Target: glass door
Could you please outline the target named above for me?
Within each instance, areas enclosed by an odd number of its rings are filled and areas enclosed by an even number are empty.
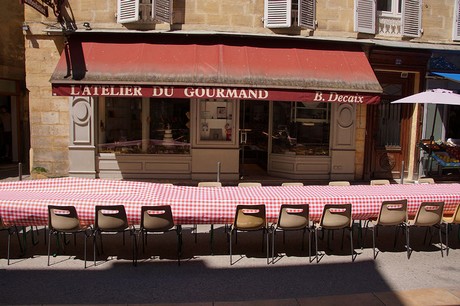
[[[266,174],[268,158],[268,135],[269,103],[265,101],[250,101],[242,100],[240,106],[240,120],[239,124],[240,148],[240,179]]]

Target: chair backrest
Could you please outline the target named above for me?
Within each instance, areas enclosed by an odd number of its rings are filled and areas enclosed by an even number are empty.
[[[460,205],[459,203],[456,207],[454,214],[453,213],[452,223],[459,224],[460,224]]]
[[[259,187],[263,185],[259,182],[240,182],[239,184],[238,182],[238,187]]]
[[[372,180],[370,181],[370,185],[389,185],[390,183],[390,181],[385,179],[379,179],[375,180]]]
[[[328,185],[333,186],[350,186],[350,182],[348,181],[330,181]]]
[[[75,206],[62,206],[48,205],[48,225],[50,229],[60,231],[75,231],[80,229],[80,222]]]
[[[174,227],[174,223],[171,208],[169,205],[163,205],[159,206],[142,206],[141,209],[141,225],[140,223],[141,228],[150,231],[167,231]]]
[[[303,186],[305,185],[301,182],[284,182],[280,185],[283,186]]]
[[[213,181],[209,181],[205,182],[200,182],[198,183],[198,187],[222,187],[222,183],[221,182]]]
[[[419,178],[418,181],[419,184],[435,184],[435,182],[433,178],[426,177],[424,178]]]
[[[340,229],[344,228],[351,227],[352,223],[351,210],[351,204],[326,204],[324,207],[320,223],[320,226],[326,229]]]
[[[379,215],[377,220],[377,224],[382,225],[397,225],[402,223],[407,222],[407,202],[406,198],[401,200],[389,201],[383,201],[380,210]]]
[[[266,227],[266,210],[265,205],[261,204],[262,205],[237,205],[233,226],[235,229],[248,231],[251,230],[258,230]]]
[[[416,214],[413,225],[420,226],[432,226],[441,222],[443,214],[444,202],[422,202]]]
[[[95,209],[95,229],[99,229],[103,231],[115,231],[113,232],[125,230],[128,226],[127,217],[124,205],[97,205]]]
[[[309,226],[309,204],[282,204],[281,206],[277,223],[277,227],[284,229],[292,229],[292,230],[305,228]]]

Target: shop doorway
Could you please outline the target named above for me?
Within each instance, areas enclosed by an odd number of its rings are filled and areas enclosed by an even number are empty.
[[[269,107],[269,103],[265,101],[250,101],[242,100],[240,103],[240,110],[239,135],[240,143],[239,166],[240,179],[247,178],[245,179],[255,178],[258,176],[266,175],[268,159],[268,129]]]
[[[396,71],[376,71],[376,75],[383,89],[381,99],[381,103],[377,105],[369,105],[367,115],[367,156],[365,179],[379,178],[390,179],[399,179],[404,176],[408,168],[408,161],[410,145],[411,121],[411,116],[414,106],[411,104],[391,104],[390,102],[412,94],[414,86],[414,75],[410,73],[404,73]]]

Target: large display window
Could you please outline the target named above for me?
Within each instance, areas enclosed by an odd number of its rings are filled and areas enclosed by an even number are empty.
[[[299,155],[316,155],[322,156],[329,155],[330,123],[331,112],[330,109],[330,103],[318,102],[279,102],[274,102],[273,117],[272,153],[278,154]]]
[[[100,131],[99,151],[103,153],[109,152],[123,154],[190,154],[190,101],[187,99],[153,99],[131,98],[106,98],[104,103],[100,109],[100,121],[99,125]]]
[[[234,101],[220,100],[199,100],[198,121],[198,143],[204,144],[213,142],[217,142],[221,144],[227,144],[234,143],[235,139],[234,108],[235,109]]]

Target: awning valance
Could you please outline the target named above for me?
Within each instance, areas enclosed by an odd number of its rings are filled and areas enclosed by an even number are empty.
[[[66,96],[127,96],[172,97],[233,98],[245,99],[303,101],[318,101],[372,103],[379,103],[379,94],[382,90],[364,53],[359,49],[354,48],[344,49],[307,48],[268,44],[196,43],[187,40],[152,42],[140,41],[84,41],[72,38],[63,53],[51,78],[53,95]]]
[[[436,75],[440,76],[453,81],[456,82],[460,82],[460,73],[455,73],[437,72],[430,72]]]

